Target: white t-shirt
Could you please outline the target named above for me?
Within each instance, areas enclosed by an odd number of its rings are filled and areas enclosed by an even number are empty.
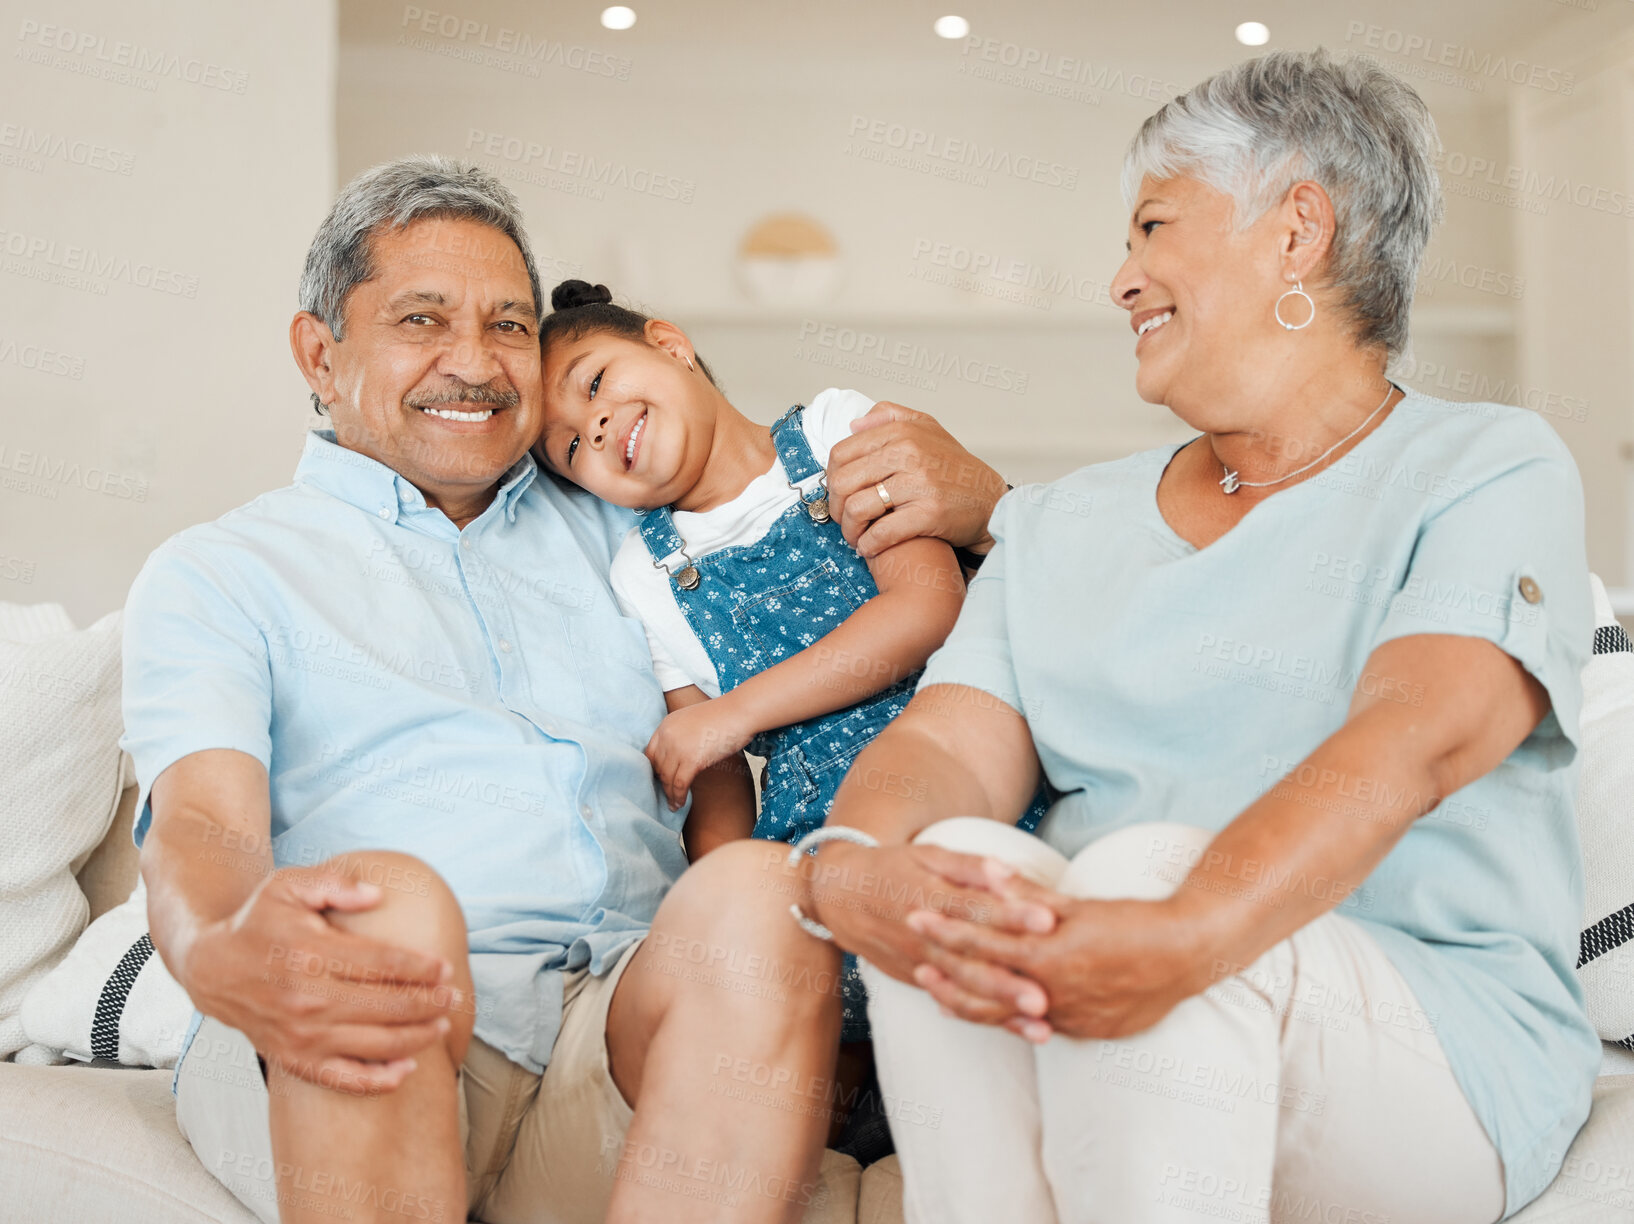
[[[673,579],[656,565],[637,528],[625,538],[611,565],[611,584],[622,610],[644,624],[657,678],[665,691],[695,685],[712,698],[720,695],[719,678],[707,651],[690,627],[671,590]],[[771,469],[752,480],[739,496],[713,509],[699,512],[673,511],[673,520],[690,556],[695,560],[722,549],[754,543],[765,536],[779,516],[797,501],[799,493],[790,486],[780,458],[775,458]],[[856,391],[827,388],[809,402],[801,421],[816,463],[826,468],[832,445],[850,435],[850,423],[870,410],[876,402]]]

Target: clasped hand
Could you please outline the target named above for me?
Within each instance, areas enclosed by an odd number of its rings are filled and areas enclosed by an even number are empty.
[[[972,1022],[1000,1026],[1040,1044],[1056,1033],[1075,1038],[1119,1038],[1151,1028],[1179,1003],[1211,985],[1220,962],[1182,901],[1084,900],[1065,896],[1024,878],[1000,862],[934,848],[910,846],[879,850],[833,847],[840,877],[829,888],[823,915],[843,947],[867,957],[885,972],[926,989],[947,1013]],[[951,903],[912,907],[897,915],[837,897],[866,878],[879,881],[866,890],[878,896],[937,893]]]

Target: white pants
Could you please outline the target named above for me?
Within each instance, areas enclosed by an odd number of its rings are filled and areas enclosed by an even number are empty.
[[[1398,972],[1362,925],[1330,913],[1307,925],[1244,970],[1183,1002],[1152,1029],[1118,1041],[1054,1038],[1037,1047],[1007,1031],[945,1017],[929,994],[863,965],[876,1059],[903,1173],[907,1224],[1112,1224],[1317,1221],[1336,1224],[1488,1224],[1501,1216],[1505,1202],[1502,1163],[1451,1073],[1433,1025]],[[1071,863],[1030,834],[990,821],[962,818],[930,827],[917,839],[1001,859],[1070,896],[1159,899],[1171,893],[1213,835],[1188,826],[1152,823],[1122,829],[1087,846]]]

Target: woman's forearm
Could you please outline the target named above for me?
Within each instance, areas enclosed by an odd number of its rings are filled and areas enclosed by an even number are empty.
[[[906,711],[885,729],[857,759],[839,789],[826,823],[851,827],[867,832],[885,845],[905,843],[930,824],[957,815],[1015,822],[1037,786],[1039,765],[1025,721],[1014,710],[984,691],[958,685],[933,685],[917,693]]]

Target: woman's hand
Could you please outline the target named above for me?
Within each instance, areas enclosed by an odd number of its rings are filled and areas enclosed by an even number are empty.
[[[673,710],[662,721],[644,750],[664,788],[671,810],[679,810],[700,771],[742,751],[757,732],[728,695]]]
[[[825,844],[808,864],[802,910],[831,929],[837,943],[895,979],[912,984],[931,947],[923,935],[905,920],[915,911],[995,932],[1039,934],[1055,927],[1056,914],[1031,898],[1007,898],[991,890],[983,859],[934,846],[905,844],[877,848],[834,842]],[[1047,998],[1036,982],[996,963],[980,969],[983,997],[969,1001],[969,1017],[987,1023],[1035,1020],[1046,1011]]]
[[[1216,977],[1216,959],[1193,919],[1170,901],[1080,900],[1063,896],[1011,872],[1004,864],[986,861],[987,882],[995,895],[994,913],[1023,904],[1049,910],[1056,918],[1052,929],[1038,934],[921,908],[908,915],[906,925],[923,936],[924,961],[912,978],[952,1014],[978,1023],[994,1023],[995,1006],[1012,993],[996,986],[1013,978],[1037,984],[1048,1000],[1041,1019],[1011,1016],[997,1022],[1031,1041],[1044,1042],[1054,1033],[1076,1038],[1116,1038],[1150,1029],[1181,1001],[1205,990]]]
[[[996,502],[1008,489],[1002,476],[967,451],[933,417],[884,400],[852,424],[853,435],[836,443],[829,456],[827,483],[830,506],[846,538],[864,558],[872,558],[893,545],[917,536],[930,536],[985,552],[993,544],[986,528]],[[890,512],[875,488],[884,482],[893,502]]]

